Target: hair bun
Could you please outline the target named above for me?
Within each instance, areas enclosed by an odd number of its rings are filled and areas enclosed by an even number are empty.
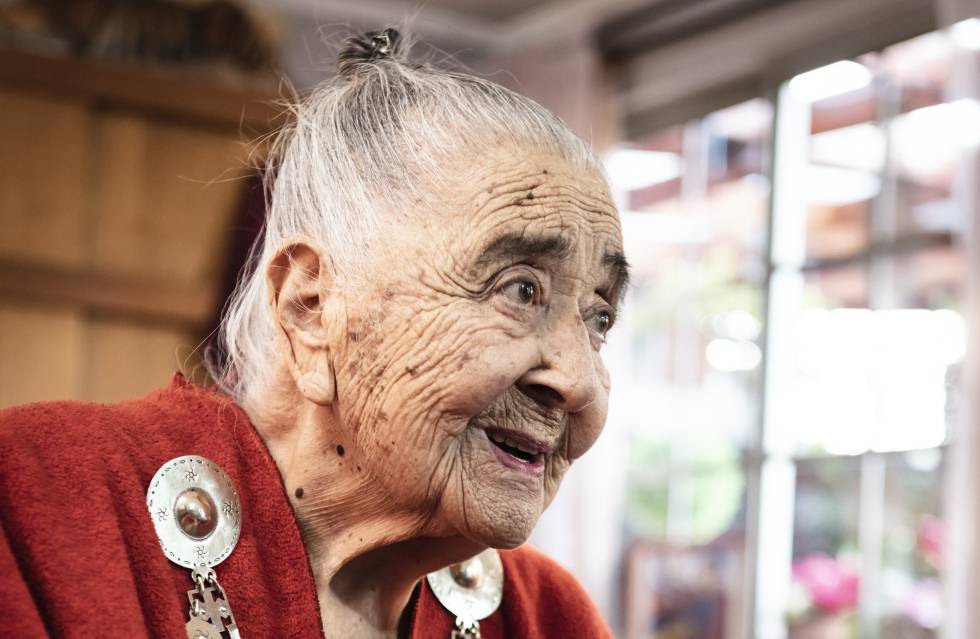
[[[363,34],[347,38],[338,57],[338,73],[343,76],[351,77],[357,73],[359,69],[382,60],[402,61],[403,52],[403,40],[399,31],[393,28],[387,28],[383,30],[367,32]]]

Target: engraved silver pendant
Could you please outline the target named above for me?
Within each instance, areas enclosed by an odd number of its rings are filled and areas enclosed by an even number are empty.
[[[493,549],[488,549],[465,561],[426,575],[429,585],[439,601],[446,609],[456,616],[455,627],[450,639],[481,639],[479,622],[494,613],[501,603],[503,591],[503,568],[498,552]]]
[[[190,569],[194,587],[187,592],[190,605],[188,622],[185,627],[188,639],[241,639],[230,606],[213,568],[229,556],[239,540],[241,528],[240,499],[230,479],[217,464],[201,456],[187,455],[167,461],[154,475],[147,492],[147,506],[164,554],[174,563]]]

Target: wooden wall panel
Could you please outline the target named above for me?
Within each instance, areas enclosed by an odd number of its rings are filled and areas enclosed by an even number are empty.
[[[151,279],[187,283],[213,278],[223,263],[226,238],[241,195],[245,148],[232,137],[191,128],[181,125],[157,122],[129,115],[108,113],[100,115],[96,127],[99,148],[94,210],[96,218],[93,263],[97,268]]]
[[[0,256],[26,261],[76,267],[84,261],[85,237],[90,200],[88,194],[90,117],[82,104],[27,94],[0,90],[0,177]]]
[[[89,322],[86,331],[86,340],[88,355],[86,365],[85,398],[91,401],[111,402],[142,397],[150,391],[167,384],[174,373],[188,362],[197,361],[191,354],[198,341],[185,333],[167,328],[135,325],[119,321],[94,319]],[[192,368],[194,363],[189,363],[187,367]]]
[[[144,209],[147,176],[148,126],[144,118],[133,116],[99,115],[94,124],[97,157],[94,184],[90,185],[94,192],[93,219],[93,242],[90,263],[97,270],[123,274],[142,274],[143,262],[154,257],[144,252],[153,228]]]
[[[140,397],[166,383],[179,368],[200,381],[204,378],[193,350],[208,326],[221,289],[229,234],[241,203],[248,150],[240,143],[243,130],[262,134],[278,110],[263,102],[272,97],[189,73],[159,73],[145,69],[0,51],[0,260],[0,407],[35,401],[73,398],[106,402]]]
[[[151,208],[146,212],[157,219],[170,221],[163,229],[168,251],[181,257],[180,267],[175,273],[179,279],[214,279],[225,266],[226,239],[242,198],[245,154],[245,148],[234,138],[176,126],[157,125],[153,129],[154,144],[160,149],[158,170],[161,174],[174,176],[169,184],[156,182],[157,191],[149,193]]]
[[[18,305],[0,302],[0,408],[37,401],[64,399],[80,399],[82,395],[84,344],[84,331],[82,318],[78,312],[54,307]]]

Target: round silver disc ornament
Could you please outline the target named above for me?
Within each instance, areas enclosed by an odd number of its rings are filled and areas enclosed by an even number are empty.
[[[495,612],[501,603],[503,591],[503,568],[498,552],[494,549],[488,549],[468,560],[428,574],[427,580],[436,597],[445,608],[465,622],[481,621]]]
[[[214,567],[226,559],[237,543],[241,528],[241,513],[239,497],[230,479],[218,465],[204,457],[188,455],[167,461],[154,475],[147,492],[147,506],[163,551],[170,560],[184,567],[193,569]]]

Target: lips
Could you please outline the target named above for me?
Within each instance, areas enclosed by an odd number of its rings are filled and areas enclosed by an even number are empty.
[[[543,475],[545,455],[550,451],[550,447],[526,435],[502,429],[492,428],[485,431],[494,453],[498,460],[505,466],[513,470],[524,473],[532,477],[539,477]]]

